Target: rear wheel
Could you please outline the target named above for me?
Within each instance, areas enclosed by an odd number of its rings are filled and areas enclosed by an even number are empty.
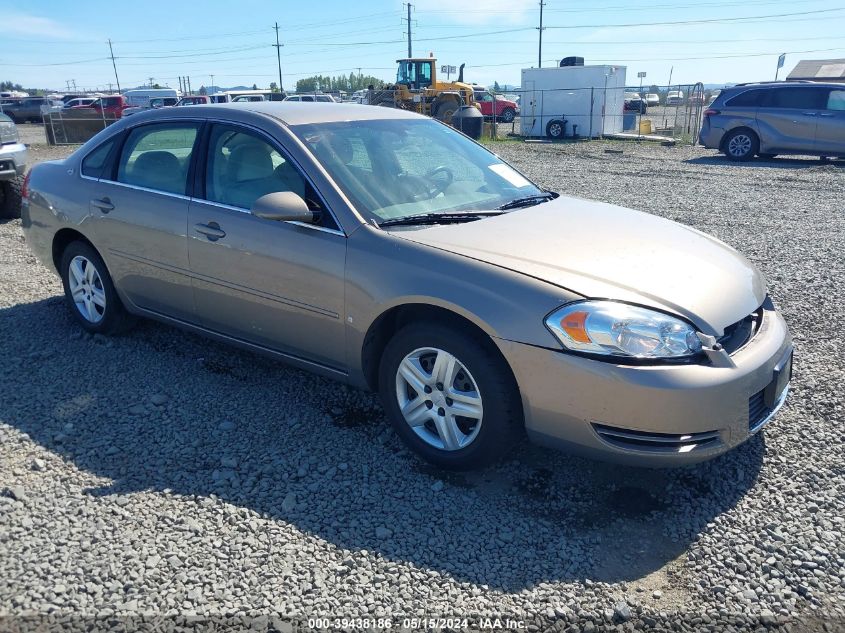
[[[21,218],[21,213],[23,177],[18,177],[13,180],[0,183],[0,217],[7,218]]]
[[[448,100],[435,105],[434,112],[435,118],[447,124],[451,123],[453,116],[458,109],[459,105],[455,100]]]
[[[565,131],[565,123],[560,120],[551,120],[547,125],[546,129],[546,133],[549,138],[554,139],[559,139],[563,138]]]
[[[397,433],[410,449],[429,462],[444,468],[461,470],[481,467],[494,461],[514,446],[514,440],[522,427],[522,412],[517,390],[511,375],[501,358],[491,350],[491,343],[458,328],[436,323],[413,323],[400,330],[389,342],[381,359],[379,379],[380,395],[389,418]]]
[[[759,150],[759,141],[755,133],[746,129],[732,131],[725,139],[723,145],[725,154],[730,160],[739,161],[746,161],[751,159]]]
[[[118,333],[128,328],[133,323],[133,319],[126,311],[116,292],[112,281],[104,262],[95,249],[85,242],[77,241],[69,244],[65,249],[61,258],[60,269],[66,301],[73,316],[82,327],[90,333],[111,334]]]

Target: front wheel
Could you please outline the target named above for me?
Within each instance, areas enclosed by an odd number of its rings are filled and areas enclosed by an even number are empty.
[[[62,255],[60,269],[66,301],[76,321],[89,333],[110,334],[121,332],[132,324],[132,318],[125,310],[117,294],[108,271],[102,259],[95,249],[85,242],[77,241],[68,245]]]
[[[476,468],[492,463],[514,445],[514,440],[522,427],[522,410],[514,380],[501,358],[494,353],[489,342],[454,327],[433,323],[413,323],[400,330],[387,345],[380,364],[379,387],[384,407],[395,430],[408,447],[424,459],[442,468],[461,470]]]
[[[748,130],[740,129],[732,132],[726,137],[723,145],[726,156],[731,160],[736,161],[746,161],[751,159],[759,151],[759,141],[756,134]]]
[[[13,180],[4,182],[0,182],[0,217],[16,219],[21,217],[22,190],[23,182],[23,177],[18,177]]]
[[[501,119],[506,123],[511,123],[515,118],[515,113],[514,109],[510,108],[505,108],[501,114]]]

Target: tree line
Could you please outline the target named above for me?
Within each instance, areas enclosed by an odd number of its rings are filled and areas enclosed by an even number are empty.
[[[384,86],[384,81],[376,77],[368,75],[360,75],[352,72],[348,75],[329,76],[317,75],[301,79],[296,82],[296,92],[311,92],[322,91],[327,92],[339,90],[350,92],[358,90],[366,89],[371,85],[378,89]]]

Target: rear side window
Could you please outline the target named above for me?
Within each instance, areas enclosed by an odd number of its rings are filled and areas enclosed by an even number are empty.
[[[831,90],[827,102],[827,110],[841,111],[845,111],[845,90]]]
[[[86,176],[93,178],[100,178],[104,167],[111,151],[115,144],[116,140],[112,139],[104,143],[91,152],[82,160],[81,173]]]
[[[118,166],[117,181],[128,184],[181,195],[186,193],[188,171],[198,130],[198,124],[194,123],[147,125],[132,129],[123,148]]]
[[[769,92],[764,107],[791,109],[819,109],[825,107],[827,100],[827,91],[823,89],[814,87],[786,87],[767,91]]]
[[[726,101],[725,105],[729,107],[757,107],[761,105],[764,90],[748,90]]]

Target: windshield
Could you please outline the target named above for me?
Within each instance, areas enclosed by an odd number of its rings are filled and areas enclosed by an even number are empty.
[[[490,211],[515,200],[531,196],[543,196],[544,192],[496,156],[450,127],[433,120],[384,119],[291,126],[293,130],[305,143],[362,215],[377,222],[419,214],[444,214],[466,211]]]

